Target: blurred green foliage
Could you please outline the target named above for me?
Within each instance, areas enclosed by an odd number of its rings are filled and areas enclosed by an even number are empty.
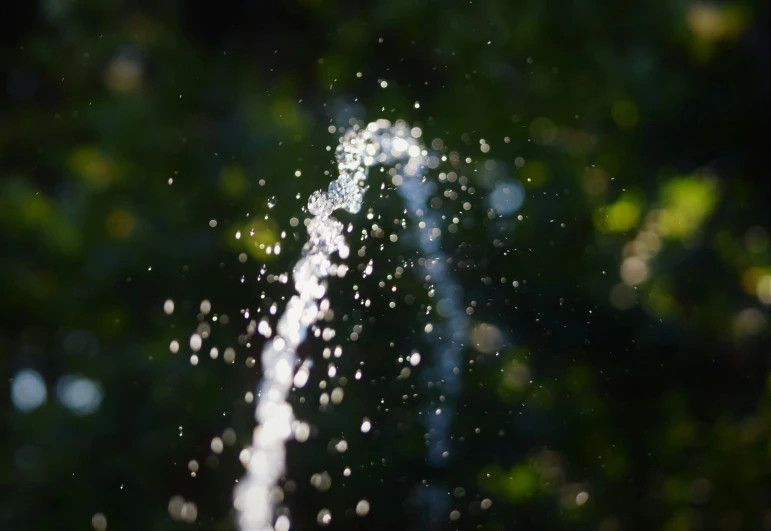
[[[286,500],[297,529],[313,528],[319,508],[331,508],[334,528],[425,529],[421,484],[466,489],[465,497],[446,495],[447,510],[430,525],[445,529],[739,530],[771,528],[771,439],[769,177],[769,17],[768,2],[439,2],[433,1],[165,2],[42,0],[0,6],[2,93],[0,99],[0,361],[6,386],[0,447],[0,528],[83,529],[102,513],[110,530],[191,527],[173,517],[168,504],[175,494],[196,502],[198,528],[232,528],[231,488],[244,471],[236,457],[251,435],[253,406],[243,400],[261,374],[244,361],[262,346],[238,344],[243,309],[283,305],[292,284],[265,283],[264,275],[290,271],[304,238],[303,206],[309,193],[330,181],[329,151],[350,117],[405,119],[470,163],[459,170],[478,191],[466,226],[444,240],[446,251],[474,266],[454,269],[476,323],[493,323],[508,336],[499,357],[469,348],[453,431],[457,447],[447,470],[427,466],[419,401],[408,381],[397,380],[393,358],[409,351],[426,318],[416,306],[427,301],[420,280],[406,278],[399,290],[419,297],[414,307],[389,311],[376,283],[411,254],[397,244],[377,253],[374,279],[357,281],[374,305],[360,342],[344,341],[349,375],[365,360],[366,377],[333,412],[319,412],[317,395],[294,404],[299,416],[315,424],[317,443],[289,443],[289,476],[298,487]],[[236,363],[190,363],[185,349],[204,298],[220,313],[211,341],[237,347]],[[520,213],[497,225],[484,202],[496,173],[521,182],[527,195]],[[104,396],[96,412],[79,415],[64,406],[58,387],[65,375],[82,375],[100,384]],[[12,398],[13,381],[25,368],[38,371],[48,394],[41,406],[25,412]],[[388,233],[403,209],[392,187],[375,180],[366,199]],[[344,279],[329,290],[341,338],[354,323],[353,279]],[[327,440],[347,434],[353,475],[344,480],[340,457],[327,452]],[[307,478],[325,468],[335,475],[328,493],[312,491]],[[208,443],[231,427],[238,440],[217,456]],[[367,520],[345,513],[366,495],[374,509]],[[355,430],[365,415],[377,426],[369,440]],[[319,360],[323,342],[312,339],[303,354]],[[367,229],[365,213],[343,221]],[[166,298],[177,304],[171,317],[162,312]],[[168,350],[173,338],[183,345],[178,355]],[[191,479],[191,459],[202,465]]]

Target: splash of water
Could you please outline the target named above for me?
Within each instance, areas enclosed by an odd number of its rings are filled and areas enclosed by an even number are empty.
[[[454,415],[452,398],[458,395],[461,388],[460,369],[463,344],[468,325],[468,317],[463,309],[462,298],[463,290],[453,279],[449,272],[447,255],[442,252],[440,243],[442,220],[438,211],[429,208],[429,200],[436,191],[436,183],[426,180],[427,152],[421,148],[421,157],[410,157],[405,164],[397,163],[397,189],[406,206],[405,212],[418,228],[415,240],[423,258],[419,263],[425,280],[434,288],[439,312],[444,319],[443,324],[433,324],[428,338],[434,349],[433,364],[424,371],[424,379],[445,394],[441,408],[423,412],[430,438],[428,461],[432,466],[439,467],[447,464],[449,455],[449,429]],[[410,130],[405,126],[397,127],[392,136],[379,139],[384,152],[388,152],[400,147],[402,142],[410,142]]]
[[[369,167],[377,163],[386,164],[406,160],[405,174],[417,176],[425,165],[426,152],[419,142],[420,130],[411,130],[401,121],[392,126],[388,120],[377,120],[364,128],[354,127],[341,138],[336,154],[339,176],[329,184],[327,191],[315,191],[308,201],[308,211],[314,216],[307,225],[308,240],[294,269],[293,277],[297,294],[292,297],[278,323],[275,336],[265,344],[261,357],[264,376],[258,390],[258,401],[255,414],[257,422],[251,447],[246,450],[246,476],[236,488],[234,506],[239,512],[238,525],[243,530],[267,531],[272,529],[273,511],[272,492],[285,468],[285,444],[298,426],[287,398],[293,383],[297,361],[297,349],[306,336],[309,328],[319,317],[319,300],[324,297],[326,290],[325,278],[333,272],[332,254],[337,253],[343,260],[351,253],[343,234],[343,225],[330,215],[339,208],[355,214],[361,209]],[[289,527],[289,520],[282,516],[274,529]]]
[[[441,249],[440,240],[442,221],[440,213],[429,208],[429,199],[435,192],[436,184],[426,180],[424,173],[426,166],[410,160],[403,168],[397,166],[403,179],[397,189],[406,206],[405,211],[418,228],[415,240],[424,260],[419,261],[424,278],[435,291],[437,311],[444,320],[430,326],[429,340],[433,350],[433,362],[423,373],[424,381],[444,396],[439,408],[427,406],[422,415],[428,434],[428,463],[435,467],[445,466],[450,460],[451,453],[449,435],[453,417],[455,400],[461,389],[461,356],[468,325],[468,317],[463,308],[462,295],[464,290],[453,280],[448,268],[449,259]],[[435,485],[428,496],[424,491],[420,497],[429,506],[424,516],[429,526],[436,526],[444,519],[448,503],[441,493],[447,490]]]
[[[417,128],[410,129],[402,120],[392,125],[388,120],[378,120],[364,128],[354,127],[341,138],[336,153],[339,176],[325,191],[315,191],[308,200],[308,210],[313,216],[307,227],[309,237],[293,273],[297,294],[292,297],[280,319],[273,339],[267,342],[262,353],[263,378],[258,391],[259,399],[255,414],[258,424],[254,431],[252,445],[247,451],[247,474],[236,489],[234,505],[239,512],[239,525],[242,530],[272,530],[273,506],[271,493],[285,468],[285,443],[299,426],[295,420],[287,396],[295,379],[298,347],[319,315],[319,303],[326,293],[325,278],[335,271],[331,258],[335,251],[343,260],[351,253],[343,235],[343,225],[330,215],[339,208],[355,214],[361,210],[369,167],[377,163],[394,166],[399,176],[397,188],[406,205],[405,211],[419,228],[416,235],[417,245],[423,256],[421,268],[426,279],[435,289],[444,323],[433,330],[431,341],[434,346],[434,364],[425,371],[425,378],[445,394],[443,410],[426,415],[426,426],[431,437],[428,459],[433,466],[447,464],[449,452],[448,434],[453,412],[452,399],[460,390],[460,358],[468,321],[461,302],[462,290],[453,280],[447,266],[448,258],[441,250],[438,230],[441,225],[441,217],[428,208],[428,201],[435,190],[435,184],[426,182],[424,174],[428,164],[428,153],[420,141],[421,131]],[[289,520],[281,516],[275,528],[288,528]]]
[[[424,373],[425,378],[443,392],[445,398],[440,409],[423,412],[430,438],[428,461],[431,465],[437,467],[444,466],[449,460],[449,429],[454,413],[453,399],[461,390],[460,368],[462,352],[468,324],[468,318],[464,310],[461,298],[463,291],[450,275],[448,268],[448,258],[441,250],[439,236],[433,231],[441,226],[441,216],[428,208],[428,200],[432,193],[420,174],[410,176],[406,171],[406,176],[398,191],[405,201],[408,213],[419,228],[418,243],[423,257],[422,268],[425,278],[435,289],[438,310],[444,319],[443,325],[432,325],[430,341],[434,348],[433,363]]]

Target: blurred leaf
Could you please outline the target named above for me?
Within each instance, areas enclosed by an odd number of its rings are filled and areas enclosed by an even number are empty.
[[[617,201],[608,206],[597,209],[594,216],[595,226],[600,232],[616,232],[623,233],[628,232],[637,226],[641,213],[642,203],[637,194],[629,192],[624,192]]]
[[[659,214],[658,221],[662,236],[673,239],[683,239],[693,234],[713,211],[717,205],[719,197],[716,183],[713,178],[699,175],[671,179],[662,187],[661,195],[664,205]]]

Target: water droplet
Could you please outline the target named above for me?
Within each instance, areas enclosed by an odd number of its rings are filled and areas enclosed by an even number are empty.
[[[272,209],[274,207],[275,207],[277,202],[275,196],[271,196],[267,201],[267,203],[268,207]]]
[[[105,531],[107,527],[107,519],[103,513],[97,513],[92,516],[92,521],[91,519],[92,526],[95,531]]]
[[[311,478],[311,483],[315,488],[321,492],[325,492],[329,490],[332,484],[332,479],[329,473],[325,471],[325,472],[313,474]]]
[[[370,508],[370,504],[367,500],[361,499],[357,504],[355,512],[359,516],[366,516],[369,512]]]
[[[331,512],[327,509],[323,509],[318,513],[317,519],[318,525],[325,526],[332,522],[332,517]]]
[[[192,350],[197,352],[201,348],[202,344],[202,338],[199,334],[195,333],[191,335],[190,340],[190,346]]]

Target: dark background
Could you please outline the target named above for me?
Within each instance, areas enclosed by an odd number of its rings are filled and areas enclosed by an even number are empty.
[[[0,447],[0,527],[7,529],[100,529],[102,516],[110,529],[233,528],[232,489],[244,472],[237,455],[250,442],[254,409],[243,398],[259,382],[260,335],[245,344],[243,310],[265,314],[275,301],[280,314],[291,287],[267,278],[291,270],[306,234],[288,220],[303,217],[307,196],[330,181],[331,152],[348,120],[405,119],[461,157],[428,176],[455,170],[474,191],[444,181],[437,190],[447,220],[463,213],[459,229],[441,239],[473,324],[462,367],[463,392],[454,398],[453,449],[447,466],[435,469],[426,462],[422,413],[437,406],[420,375],[433,356],[422,332],[431,300],[415,268],[393,279],[395,268],[421,256],[397,220],[405,209],[392,184],[374,169],[362,213],[339,218],[354,225],[351,254],[349,275],[330,284],[335,340],[309,340],[300,355],[316,361],[309,384],[293,395],[296,416],[314,426],[309,442],[288,444],[288,474],[282,484],[294,529],[314,529],[320,509],[330,509],[333,529],[665,529],[771,529],[771,389],[768,306],[771,302],[769,223],[769,15],[767,2],[414,1],[158,2],[48,0],[4,2],[0,7],[0,365],[4,384]],[[520,210],[504,215],[488,211],[490,191],[503,180],[520,184],[526,198]],[[20,373],[44,383],[47,398],[24,407],[13,392]],[[62,389],[74,376],[97,396],[79,409],[68,402]],[[201,321],[213,328],[196,367],[190,363],[189,338]],[[319,408],[320,380],[335,388],[347,376],[343,403]],[[327,379],[322,350],[341,344],[337,377]],[[413,348],[424,358],[408,379],[396,379]],[[489,333],[491,324],[503,339],[490,353],[472,343]],[[181,521],[173,496],[196,504],[194,523]],[[322,493],[309,484],[311,475],[325,471],[332,477],[332,488]],[[352,510],[363,497],[371,503],[369,516],[355,516]],[[219,455],[211,450],[213,437],[231,438],[236,435]],[[252,244],[283,242],[278,257]],[[327,447],[341,437],[350,443],[345,455]],[[364,280],[359,272],[371,258],[375,273]],[[237,350],[234,364],[222,362],[228,345]],[[374,423],[369,435],[358,430],[364,416]],[[203,299],[211,300],[212,314],[198,314]],[[221,350],[216,362],[205,355],[214,344]],[[167,298],[176,302],[173,315],[162,311]],[[357,323],[364,327],[357,342],[349,338]]]

